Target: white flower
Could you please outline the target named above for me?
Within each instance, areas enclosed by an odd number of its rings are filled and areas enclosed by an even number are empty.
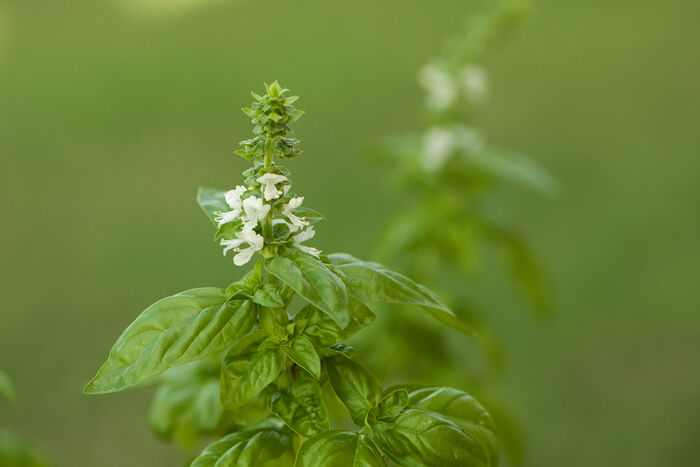
[[[242,210],[242,203],[240,197],[246,190],[246,188],[242,186],[237,186],[234,190],[230,190],[224,194],[227,203],[232,210],[227,212],[217,212],[215,219],[220,227],[225,224],[234,221],[240,217]]]
[[[230,249],[239,252],[233,257],[234,265],[241,266],[249,262],[255,252],[261,250],[264,245],[264,238],[252,230],[245,229],[236,233],[236,239],[229,240],[221,239],[221,245],[225,247],[224,249],[224,256]],[[249,247],[242,250],[238,247],[243,243],[247,243]]]
[[[439,169],[445,162],[454,150],[456,141],[453,132],[447,128],[439,127],[433,127],[426,132],[423,137],[423,150],[421,162],[424,168],[429,171],[433,171]]]
[[[241,211],[237,209],[227,212],[218,212],[216,217],[214,218],[220,228],[223,225],[234,221],[240,217]]]
[[[418,76],[418,82],[427,90],[426,104],[428,108],[434,111],[441,111],[446,109],[453,104],[457,96],[457,90],[450,75],[445,69],[434,64],[429,64],[422,68]]]
[[[293,246],[310,255],[314,256],[318,258],[321,252],[321,251],[315,248],[301,245],[301,243],[314,237],[315,236],[315,232],[313,227],[309,227],[309,228],[293,236],[294,242]]]
[[[258,222],[266,217],[270,210],[271,206],[267,204],[264,204],[262,199],[255,196],[251,196],[242,201],[242,206],[245,213],[243,230],[252,230],[257,226]]]
[[[282,192],[277,189],[276,185],[282,182],[287,180],[287,176],[271,173],[266,173],[257,179],[257,182],[263,186],[263,194],[264,198],[268,201],[274,199],[279,198]]]
[[[241,209],[242,205],[241,197],[243,193],[247,190],[245,186],[236,186],[236,188],[225,193],[225,198],[227,203],[232,210]]]
[[[476,103],[483,102],[488,96],[488,79],[486,71],[481,67],[474,65],[470,65],[463,68],[461,73],[462,85],[465,95],[469,101]]]
[[[293,210],[301,206],[304,199],[304,197],[296,197],[289,200],[288,204],[285,205],[281,213],[291,221],[290,230],[295,231],[308,225],[309,223],[301,218],[293,214]]]

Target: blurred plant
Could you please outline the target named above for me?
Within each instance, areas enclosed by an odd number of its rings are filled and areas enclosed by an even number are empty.
[[[233,262],[239,267],[255,260],[252,270],[225,289],[210,287],[189,290],[161,300],[144,311],[116,341],[105,364],[84,390],[91,394],[115,392],[145,383],[163,373],[152,411],[153,426],[160,435],[194,445],[204,436],[222,436],[192,461],[192,467],[217,466],[384,466],[390,462],[404,466],[497,466],[497,443],[490,416],[474,398],[458,389],[404,385],[383,389],[378,379],[358,362],[358,352],[343,343],[376,319],[368,304],[381,303],[415,306],[449,327],[468,332],[449,308],[430,290],[376,263],[365,262],[346,254],[325,255],[304,243],[314,237],[314,224],[323,218],[319,213],[302,205],[305,198],[291,194],[290,171],[277,162],[302,153],[288,126],[303,114],[293,106],[297,99],[275,82],[244,111],[254,122],[254,137],[242,142],[238,154],[254,164],[243,173],[244,183],[227,192],[201,188],[197,200],[216,227],[215,238],[227,252],[234,251]],[[344,430],[331,430],[329,413],[343,405],[356,428],[348,428],[349,420],[340,422]]]
[[[49,464],[44,455],[31,445],[0,426],[0,466],[5,467],[47,467]],[[14,386],[9,378],[4,372],[0,371],[0,393],[6,397],[11,401],[15,402],[17,398]]]
[[[475,363],[465,356],[469,352],[464,343],[436,327],[426,328],[428,324],[413,316],[402,314],[389,315],[363,337],[362,343],[376,343],[369,365],[389,380],[410,375],[412,379],[447,380],[452,384],[467,385],[483,400],[496,419],[499,433],[513,463],[520,463],[523,457],[521,441],[513,420],[497,392],[494,378],[503,365],[502,351],[483,313],[478,312],[469,302],[464,283],[478,273],[480,253],[494,246],[506,254],[515,280],[539,315],[550,314],[550,302],[543,277],[529,248],[519,235],[492,217],[489,204],[499,184],[516,184],[543,194],[552,194],[556,189],[556,182],[531,159],[521,154],[499,148],[489,143],[475,125],[476,115],[488,98],[488,78],[482,64],[485,57],[522,19],[530,9],[527,1],[507,0],[492,4],[489,9],[470,18],[465,34],[450,41],[444,54],[430,61],[418,74],[419,82],[425,89],[429,123],[422,133],[390,138],[381,149],[382,158],[390,161],[399,184],[416,201],[390,220],[379,242],[378,255],[381,260],[390,262],[422,281],[444,289],[448,301],[463,321],[477,331],[477,341],[487,358],[487,362]],[[391,344],[387,345],[385,336],[390,336]]]

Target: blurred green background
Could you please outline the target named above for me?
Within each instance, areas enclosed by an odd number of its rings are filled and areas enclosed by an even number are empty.
[[[146,423],[149,389],[98,397],[82,396],[81,388],[102,362],[115,338],[135,315],[158,298],[195,286],[225,286],[241,274],[213,241],[211,227],[193,199],[199,184],[225,188],[234,185],[246,163],[231,152],[251,131],[239,108],[250,103],[249,92],[276,78],[303,98],[298,105],[309,112],[295,128],[306,154],[289,164],[307,203],[328,215],[314,243],[327,251],[345,250],[368,258],[384,217],[402,203],[385,183],[384,170],[368,163],[367,150],[383,136],[419,128],[424,116],[415,70],[439,51],[445,37],[459,31],[468,13],[483,3],[448,0],[319,1],[73,0],[61,2],[0,0],[0,366],[16,380],[21,403],[0,406],[2,422],[41,445],[58,467],[180,466],[177,449],[155,440]],[[700,466],[697,434],[700,430],[700,210],[700,137],[700,3],[694,0],[592,0],[585,2],[539,1],[534,16],[490,62],[494,96],[482,119],[491,141],[535,155],[562,183],[564,190],[555,201],[504,190],[497,207],[533,244],[551,278],[557,313],[552,321],[534,321],[496,264],[471,285],[477,302],[492,315],[510,358],[505,388],[526,430],[530,466]]]

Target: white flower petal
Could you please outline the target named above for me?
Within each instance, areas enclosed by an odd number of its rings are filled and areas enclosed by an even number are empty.
[[[217,222],[219,227],[225,224],[232,222],[236,220],[240,217],[241,213],[241,212],[238,208],[228,212],[218,212],[215,218],[216,223]]]
[[[242,186],[237,186],[236,188],[225,193],[225,198],[227,203],[232,210],[241,209],[242,204],[241,199],[242,194],[246,191],[246,187]]]
[[[315,248],[297,244],[294,245],[294,246],[305,253],[317,257],[315,258],[319,258],[320,256],[321,251]]]
[[[290,220],[292,225],[291,224],[290,228],[293,232],[308,225],[309,223],[303,219],[295,215],[292,211],[296,209],[302,205],[304,198],[302,197],[296,197],[291,199],[285,206],[282,212],[282,214]]]
[[[282,182],[287,181],[287,177],[283,175],[271,173],[266,173],[258,178],[257,182],[261,184],[263,188],[263,195],[266,200],[270,200],[278,198],[283,193],[276,189],[276,185]]]
[[[293,238],[296,244],[299,244],[304,242],[314,237],[315,235],[315,231],[313,227],[314,226],[312,226],[307,229],[293,236]]]

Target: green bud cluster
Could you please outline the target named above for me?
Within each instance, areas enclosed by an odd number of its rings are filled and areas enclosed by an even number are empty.
[[[282,88],[278,82],[274,81],[271,85],[265,84],[267,95],[263,96],[252,93],[255,100],[250,106],[242,109],[244,113],[250,117],[254,127],[254,137],[239,143],[243,147],[235,152],[247,160],[261,160],[270,159],[274,156],[281,158],[292,158],[303,152],[298,148],[299,140],[290,136],[291,131],[288,125],[299,119],[305,113],[292,105],[298,100],[298,96],[286,96],[289,90]],[[270,160],[265,163],[269,165]]]

